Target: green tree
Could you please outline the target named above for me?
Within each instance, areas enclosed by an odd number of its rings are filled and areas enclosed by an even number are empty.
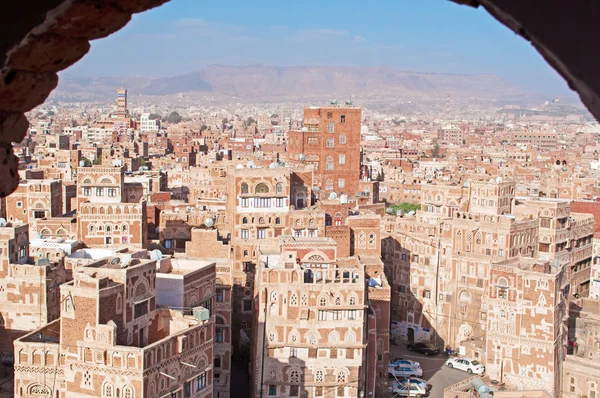
[[[55,113],[54,112],[50,110],[50,111],[47,112],[47,115],[50,116],[54,116]]]
[[[200,130],[203,131],[207,130],[209,128],[204,124],[202,125]]]
[[[149,115],[149,119],[157,120],[161,120],[163,118],[160,115],[155,113],[152,113]]]
[[[278,118],[279,117],[278,114],[274,113],[269,117],[272,118]]]
[[[392,204],[390,207],[393,211],[395,214],[398,210],[402,210],[406,213],[410,212],[411,211],[415,211],[420,210],[421,207],[420,204],[415,204],[409,203],[403,202],[405,203],[396,204]]]
[[[248,117],[246,121],[246,125],[248,126],[252,125],[255,121],[252,117]]]
[[[178,123],[182,121],[182,117],[180,116],[178,112],[173,111],[167,116],[166,121],[170,123],[174,124]]]
[[[223,118],[222,121],[223,124],[226,124],[230,121],[226,118]]]
[[[91,167],[92,163],[89,158],[84,157],[81,159],[83,162],[84,167]]]

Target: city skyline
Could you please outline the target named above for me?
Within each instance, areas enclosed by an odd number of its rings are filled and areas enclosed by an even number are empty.
[[[218,64],[239,66],[254,64],[281,66],[354,66],[367,67],[388,65],[401,70],[461,74],[496,74],[502,79],[530,91],[558,95],[572,94],[564,81],[543,59],[530,44],[500,24],[483,10],[458,6],[449,2],[429,1],[399,5],[386,2],[375,4],[367,10],[337,2],[312,7],[308,4],[282,6],[267,2],[259,6],[238,3],[229,9],[217,4],[201,4],[185,0],[178,0],[135,16],[124,29],[107,38],[93,41],[90,53],[64,73],[86,76],[170,76],[194,72],[207,65]]]

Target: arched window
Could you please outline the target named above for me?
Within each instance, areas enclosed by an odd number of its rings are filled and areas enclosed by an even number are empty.
[[[281,218],[277,217],[275,219],[275,224],[278,225],[281,223],[280,219]]]
[[[356,335],[351,331],[350,331],[346,333],[346,337],[345,338],[347,343],[355,343],[356,341]]]
[[[241,186],[241,194],[248,194],[249,190],[248,188],[248,184],[246,183],[242,183]]]
[[[247,224],[248,222],[248,221],[247,217],[243,217],[242,220],[242,224]]]
[[[325,189],[328,190],[333,190],[333,180],[329,179],[326,180],[326,185]]]
[[[133,390],[130,386],[126,385],[125,385],[122,390],[123,394],[122,395],[123,398],[134,398],[134,394]]]
[[[83,180],[83,184],[90,184],[92,183],[91,179],[87,178]]]
[[[329,343],[335,344],[339,343],[340,338],[338,333],[334,331],[329,334],[328,339]]]
[[[326,170],[333,170],[334,168],[334,161],[332,156],[328,156],[326,159]]]
[[[336,379],[337,383],[346,383],[346,374],[343,370],[339,370],[337,373],[337,375]]]
[[[369,249],[373,249],[376,248],[376,242],[375,235],[374,233],[370,233],[368,239],[368,247]]]
[[[466,291],[461,292],[459,296],[459,301],[463,303],[467,303],[471,301],[471,296],[470,292]]]
[[[498,279],[498,280],[496,288],[497,290],[497,298],[502,299],[507,299],[508,297],[508,293],[509,287],[507,279],[503,277],[502,277]]]
[[[323,383],[324,381],[324,374],[323,370],[317,370],[315,374],[315,382],[319,383]]]
[[[290,382],[293,383],[298,383],[300,382],[299,371],[297,370],[292,370],[290,373]]]
[[[265,222],[263,217],[260,217],[259,220],[259,224],[264,224],[264,222]]]
[[[244,250],[243,253],[244,257],[248,257],[249,253],[249,252],[248,250]]]
[[[276,193],[282,193],[283,191],[283,184],[281,183],[277,183],[276,186]]]
[[[106,382],[103,384],[102,393],[103,395],[101,396],[108,398],[114,397],[114,388],[112,384],[108,382]]]
[[[257,184],[255,188],[255,193],[268,193],[269,191],[269,189],[267,185],[263,183],[259,183],[261,184]]]

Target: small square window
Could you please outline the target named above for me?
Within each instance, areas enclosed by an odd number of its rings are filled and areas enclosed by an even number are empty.
[[[341,115],[340,119],[340,123],[342,124],[346,122],[346,117],[345,115]]]

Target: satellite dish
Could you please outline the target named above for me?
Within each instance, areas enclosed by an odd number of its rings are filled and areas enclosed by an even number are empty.
[[[121,262],[121,258],[117,257],[114,258],[109,262],[113,265],[119,265]]]
[[[412,210],[408,212],[408,216],[414,216],[416,214],[414,210]]]
[[[269,169],[274,169],[278,168],[279,164],[278,166],[278,163],[274,162],[269,165]]]
[[[64,238],[60,237],[59,237],[55,240],[59,243],[63,243],[64,242]]]
[[[161,251],[157,249],[150,251],[150,259],[153,260],[158,261],[162,259],[163,255]]]
[[[329,198],[329,200],[336,200],[337,198],[337,194],[335,192],[331,192],[333,193],[330,193]]]
[[[302,154],[299,155],[299,160],[304,161],[306,159],[306,155],[302,153]]]
[[[236,167],[236,169],[242,169],[245,167],[241,164],[238,164]]]
[[[2,218],[0,218],[0,227],[4,227],[8,224],[7,223],[6,219]]]
[[[502,184],[502,177],[500,176],[499,175],[496,179],[496,183],[500,184],[501,182]]]
[[[314,188],[313,186],[313,190],[314,192],[318,192],[322,189],[320,187],[316,186]]]
[[[42,239],[43,237],[41,233],[38,233],[36,236],[37,239]]]
[[[213,226],[214,224],[214,219],[211,217],[206,217],[204,220],[204,225],[209,228]]]
[[[303,127],[302,130],[302,132],[308,132],[308,128],[307,127]]]
[[[122,259],[121,268],[125,268],[129,266],[131,263],[133,258],[130,254],[126,254],[122,256]]]
[[[253,161],[250,161],[247,163],[247,167],[250,168],[256,168],[256,166]]]

